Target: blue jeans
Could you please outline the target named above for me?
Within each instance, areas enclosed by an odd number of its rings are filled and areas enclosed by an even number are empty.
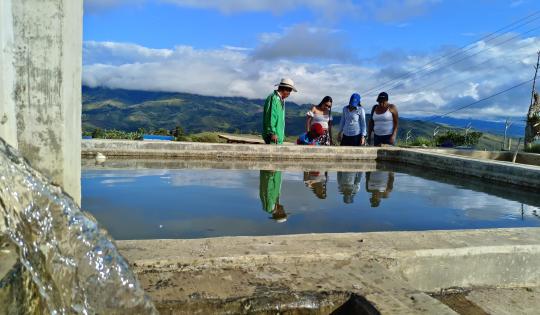
[[[349,136],[343,135],[342,138],[340,145],[343,146],[360,146],[361,140],[362,135],[358,134],[360,135],[353,136]]]
[[[391,140],[392,135],[390,134],[391,135],[386,135],[382,136],[374,135],[374,146],[379,146],[382,144],[394,145],[394,144]]]

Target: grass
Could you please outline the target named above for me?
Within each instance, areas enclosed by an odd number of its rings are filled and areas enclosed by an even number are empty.
[[[533,144],[531,147],[531,148],[525,150],[526,152],[531,153],[536,153],[540,154],[540,143],[536,143],[538,144]]]
[[[226,140],[218,137],[219,133],[215,132],[200,132],[202,133],[191,134],[187,136],[185,136],[185,140],[182,141],[194,142],[215,143],[226,143]]]

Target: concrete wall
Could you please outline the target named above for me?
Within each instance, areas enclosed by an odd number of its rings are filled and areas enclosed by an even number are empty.
[[[31,162],[32,166],[50,177],[78,202],[80,202],[80,159],[81,113],[82,33],[82,0],[2,0],[0,5],[1,37],[2,49],[0,53],[2,70],[0,77],[0,122],[7,121],[0,128],[0,136],[19,149],[24,156]]]
[[[248,160],[255,160],[264,161],[269,164],[287,161],[297,163],[299,167],[311,163],[315,165],[333,164],[349,165],[353,162],[370,161],[384,161],[416,165],[427,170],[432,169],[441,170],[449,174],[459,174],[479,178],[486,182],[508,183],[538,190],[540,186],[540,166],[528,165],[449,154],[438,150],[420,149],[409,149],[393,147],[354,147],[298,146],[294,145],[274,146],[243,144],[222,144],[140,141],[114,140],[83,140],[81,153],[85,157],[93,157],[99,152],[114,158],[123,158],[127,157],[147,159],[154,158],[208,159],[233,161]],[[264,168],[274,168],[269,165]]]
[[[13,40],[13,25],[11,0],[0,1],[0,137],[4,138],[11,146],[18,147],[17,140],[16,123],[14,95],[14,75],[13,52],[14,45]]]

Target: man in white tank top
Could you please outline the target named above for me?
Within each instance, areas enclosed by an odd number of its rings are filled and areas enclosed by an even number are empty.
[[[397,107],[393,104],[388,104],[388,94],[385,92],[381,92],[376,100],[378,104],[374,106],[371,112],[371,116],[368,129],[368,142],[371,138],[372,133],[374,133],[373,144],[375,146],[380,146],[384,144],[389,145],[394,145],[397,136],[398,124],[398,119],[399,119]]]

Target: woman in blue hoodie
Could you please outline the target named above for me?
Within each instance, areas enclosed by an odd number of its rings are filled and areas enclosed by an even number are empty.
[[[355,92],[350,98],[349,105],[344,107],[340,123],[340,131],[338,135],[341,146],[360,146],[365,144],[365,138],[367,134],[365,112],[361,104],[361,96]]]

